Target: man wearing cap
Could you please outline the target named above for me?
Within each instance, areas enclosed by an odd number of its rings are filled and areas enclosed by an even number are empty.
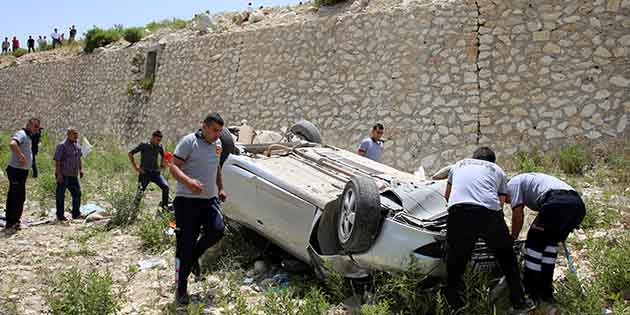
[[[65,191],[69,189],[72,199],[72,219],[79,219],[80,215],[81,190],[79,178],[83,177],[82,163],[81,158],[82,155],[81,148],[78,143],[79,133],[76,128],[67,128],[67,138],[61,143],[57,145],[54,156],[55,166],[55,174],[57,182],[56,195],[56,212],[57,220],[61,222],[68,221],[64,214]]]
[[[501,267],[509,287],[512,306],[509,314],[525,314],[534,307],[533,302],[525,299],[516,258],[513,248],[513,242],[503,217],[503,204],[507,195],[507,179],[503,170],[496,163],[495,153],[489,148],[480,146],[473,154],[472,159],[465,159],[456,163],[449,171],[445,197],[448,202],[447,241],[447,285],[446,298],[451,308],[455,311],[461,309],[464,305],[463,297],[464,287],[463,276],[477,239],[482,238],[493,252]]]
[[[558,243],[565,241],[570,233],[582,222],[586,211],[584,202],[574,188],[556,177],[540,173],[526,173],[515,176],[508,183],[508,192],[513,213],[512,220],[512,237],[517,238],[523,226],[524,206],[538,213],[527,234],[526,246],[525,265],[523,280],[526,292],[538,302],[555,303],[553,296],[553,276],[558,250]]]
[[[218,113],[212,113],[205,118],[201,129],[182,138],[175,149],[173,161],[169,166],[172,175],[177,181],[176,195],[173,204],[177,226],[176,235],[176,276],[177,280],[176,299],[177,304],[186,304],[190,301],[187,290],[188,278],[191,272],[199,278],[201,274],[198,260],[206,250],[215,244],[224,236],[224,223],[219,204],[227,199],[223,187],[222,175],[220,166],[221,148],[220,136],[225,122]]]
[[[20,229],[20,220],[23,212],[24,204],[26,197],[26,183],[29,169],[31,168],[32,158],[32,144],[30,136],[39,130],[40,126],[40,121],[36,118],[31,118],[27,123],[26,128],[17,131],[12,137],[9,145],[11,152],[11,156],[6,171],[9,182],[9,187],[6,202],[6,207],[5,211],[6,221],[5,232],[9,234],[14,233]]]
[[[164,158],[164,150],[160,143],[163,136],[161,131],[157,130],[153,133],[149,142],[144,142],[139,144],[129,152],[128,157],[133,167],[139,175],[138,180],[138,191],[135,202],[137,208],[149,183],[154,183],[162,190],[162,198],[159,206],[164,209],[168,209],[169,197],[169,187],[167,182],[161,174],[161,170],[165,167]],[[140,166],[137,165],[134,155],[140,152]],[[160,162],[158,166],[158,159]]]

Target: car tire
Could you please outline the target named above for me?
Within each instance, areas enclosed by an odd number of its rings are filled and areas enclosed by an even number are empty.
[[[346,184],[337,209],[335,221],[336,221],[335,229],[337,238],[345,253],[352,254],[363,253],[371,248],[379,232],[383,218],[381,210],[380,195],[375,181],[370,178],[362,176],[355,176]]]
[[[235,145],[234,138],[228,129],[229,128],[223,128],[220,137],[222,149],[220,159],[221,167],[230,154],[238,155],[239,152]]]
[[[321,135],[319,130],[314,124],[309,121],[305,120],[301,120],[289,129],[290,132],[299,137],[309,142],[321,144],[322,143],[321,139]]]
[[[328,203],[325,207],[322,215],[318,224],[317,233],[317,239],[319,244],[321,255],[335,255],[340,254],[343,250],[336,233],[337,221],[337,213],[340,203],[340,199],[336,199],[333,201]]]

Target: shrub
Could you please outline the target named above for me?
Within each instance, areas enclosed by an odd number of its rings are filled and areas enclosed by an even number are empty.
[[[112,205],[113,216],[107,225],[108,230],[118,227],[124,228],[132,224],[136,221],[140,207],[141,202],[136,187],[128,183],[121,185],[120,190],[109,191],[106,195],[106,200]]]
[[[559,155],[559,164],[560,168],[564,173],[569,174],[582,175],[585,167],[586,167],[590,160],[585,150],[579,145],[574,145],[560,150]]]
[[[593,247],[590,251],[589,257],[594,269],[598,276],[597,279],[608,292],[615,295],[619,295],[623,297],[630,297],[630,262],[627,257],[630,257],[630,233],[626,232],[615,240],[611,244],[603,240],[598,240],[593,243]]]
[[[47,301],[53,315],[105,315],[116,314],[120,309],[122,294],[113,292],[113,280],[109,274],[101,275],[93,271],[85,274],[76,268],[73,268],[68,271],[62,273],[53,280],[53,284],[47,295]]]
[[[158,211],[157,215],[146,214],[141,217],[139,224],[137,233],[141,240],[143,250],[153,253],[162,251],[174,245],[174,238],[170,237],[165,233],[168,227],[171,217],[170,213],[163,211]]]
[[[18,58],[26,54],[27,54],[27,50],[22,48],[18,48],[17,50],[13,51],[12,55],[17,58]]]
[[[149,77],[151,78],[147,78],[139,80],[138,83],[142,88],[143,90],[147,91],[151,91],[153,87],[154,83],[154,77]]]
[[[597,282],[580,281],[575,274],[569,273],[565,281],[558,286],[556,297],[559,305],[562,310],[562,314],[572,315],[593,314],[602,314],[603,301],[602,298],[604,291],[601,285]]]
[[[124,36],[123,36],[125,40],[131,43],[135,43],[141,40],[144,36],[144,29],[142,28],[137,27],[133,28],[128,28],[124,30]]]
[[[360,310],[360,315],[387,315],[391,314],[388,302],[380,302],[380,303],[372,305],[363,305]]]
[[[101,29],[96,26],[85,33],[85,45],[84,52],[91,53],[95,49],[99,47],[103,47],[113,42],[117,41],[122,37],[121,30],[114,28],[106,30]]]
[[[515,164],[517,170],[521,172],[536,172],[540,170],[540,168],[538,165],[540,160],[540,156],[538,154],[521,151],[515,155]]]
[[[173,30],[177,30],[180,29],[185,28],[188,22],[184,20],[175,18],[171,18],[173,19],[165,19],[161,21],[153,21],[148,24],[147,23],[146,29],[150,31],[151,32],[153,32],[159,29],[165,28],[169,28]]]

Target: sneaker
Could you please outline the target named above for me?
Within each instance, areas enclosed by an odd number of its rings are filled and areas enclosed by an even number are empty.
[[[509,309],[508,314],[513,315],[525,315],[529,314],[529,312],[535,309],[536,305],[531,299],[527,298],[522,304],[517,306],[513,306]]]
[[[188,305],[190,302],[190,298],[187,292],[185,293],[180,293],[177,290],[175,298],[175,303],[178,305]]]
[[[57,216],[57,221],[61,223],[67,223],[68,221],[68,219],[64,216],[59,216],[58,218]]]

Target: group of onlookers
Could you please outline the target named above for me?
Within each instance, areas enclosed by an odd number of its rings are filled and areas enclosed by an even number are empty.
[[[27,40],[27,51],[28,53],[36,51],[36,43],[39,51],[48,50],[49,42],[47,36],[41,34],[36,41],[31,35]],[[2,50],[1,54],[7,54],[11,52],[17,52],[20,48],[20,42],[15,35],[10,42],[9,37],[5,37],[1,45]],[[59,33],[58,29],[54,28],[53,32],[50,34],[51,40],[51,44],[53,49],[66,43],[65,34],[66,33]],[[73,24],[69,29],[69,36],[67,43],[71,43],[75,41],[77,32],[76,28]]]

